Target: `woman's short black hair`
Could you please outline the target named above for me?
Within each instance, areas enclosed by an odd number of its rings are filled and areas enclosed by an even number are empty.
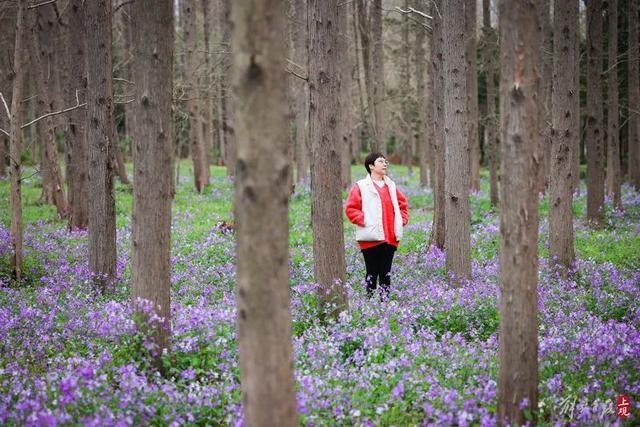
[[[369,175],[371,174],[370,167],[370,165],[373,165],[377,159],[381,157],[386,159],[386,158],[382,153],[378,152],[373,152],[369,154],[368,154],[365,159],[364,161],[364,165]]]

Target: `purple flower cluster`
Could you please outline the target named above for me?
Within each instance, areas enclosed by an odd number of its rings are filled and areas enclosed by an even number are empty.
[[[165,376],[149,368],[146,339],[136,327],[129,298],[129,227],[118,229],[118,283],[115,295],[103,298],[94,294],[88,269],[86,234],[67,232],[62,225],[36,223],[25,229],[25,253],[33,280],[29,286],[10,286],[7,279],[0,278],[0,424],[44,426],[75,424],[98,426],[212,424],[243,425],[235,323],[235,236],[215,226],[222,218],[212,214],[210,232],[194,237],[192,231],[193,211],[177,211],[172,230],[172,351],[164,356]],[[454,290],[446,283],[445,253],[420,245],[398,253],[394,265],[390,300],[367,299],[363,288],[364,266],[356,244],[348,239],[346,254],[350,308],[335,323],[319,324],[313,277],[312,249],[308,239],[308,191],[304,188],[296,196],[303,211],[292,212],[291,301],[298,410],[305,425],[495,425],[497,392],[499,267],[495,255],[473,259],[473,280]],[[541,257],[539,284],[540,423],[547,425],[618,424],[613,405],[618,394],[632,396],[632,417],[640,417],[640,259],[632,268],[580,258],[570,279],[560,279]],[[623,201],[627,210],[608,215],[612,233],[624,233],[626,238],[639,239],[640,197],[626,186]],[[489,213],[473,227],[472,243],[478,248],[494,248],[499,235],[496,214]],[[7,262],[11,250],[9,231],[0,225],[0,262]],[[423,239],[431,222],[415,222],[407,229],[408,241]],[[431,195],[408,182],[408,197]],[[232,198],[230,184],[216,190],[216,198]],[[576,220],[577,233],[591,233],[580,219]],[[546,219],[541,222],[541,240],[546,239]],[[487,198],[482,191],[472,197]]]

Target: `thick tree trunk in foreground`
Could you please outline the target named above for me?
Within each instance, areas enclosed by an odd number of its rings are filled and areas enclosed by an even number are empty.
[[[35,49],[35,65],[39,112],[43,114],[58,110],[60,106],[59,100],[51,98],[52,89],[55,85],[54,68],[55,70],[54,57],[55,53],[53,44],[58,34],[58,19],[54,4],[49,4],[36,8],[32,15],[33,23],[32,29],[33,39],[33,45]],[[41,166],[41,171],[43,191],[43,197],[45,201],[54,205],[60,218],[65,218],[67,211],[67,204],[62,180],[59,168],[59,160],[56,139],[55,127],[56,121],[50,116],[37,123],[40,129],[44,130],[41,143],[43,148]]]
[[[145,326],[151,330],[157,353],[157,364],[163,349],[169,349],[170,323],[170,294],[171,274],[170,251],[171,221],[171,205],[174,187],[172,183],[173,159],[174,154],[172,104],[173,73],[174,21],[173,0],[136,0],[131,10],[136,23],[133,48],[135,53],[134,78],[136,82],[135,102],[137,125],[134,158],[133,216],[132,227],[132,282],[131,295],[135,305],[141,299],[147,301],[148,306],[161,320]]]
[[[282,1],[236,0],[233,11],[233,69],[235,96],[240,102],[236,102],[237,146],[236,206],[238,241],[237,270],[238,330],[241,380],[246,424],[256,426],[299,426],[296,405],[291,337],[291,324],[288,264],[288,183],[291,172],[288,156],[289,124],[285,114],[287,82],[285,71],[285,21]]]
[[[505,2],[500,3],[499,13],[501,73],[500,89],[501,109],[501,192],[500,219],[501,237],[499,261],[500,265],[500,344],[499,349],[500,361],[498,379],[498,423],[523,425],[526,420],[524,411],[531,411],[535,415],[538,408],[538,345],[537,292],[538,262],[537,255],[538,213],[536,149],[539,143],[540,101],[537,97],[540,89],[540,29],[538,25],[539,13],[536,2]]]
[[[628,112],[629,116],[628,125],[628,146],[629,158],[628,162],[629,177],[636,190],[640,190],[640,75],[640,52],[638,38],[638,0],[628,0],[628,17],[629,21],[628,36],[628,54],[629,58],[628,65]]]
[[[604,219],[604,141],[603,102],[601,82],[603,45],[602,26],[602,0],[589,0],[587,7],[587,111],[586,134],[587,162],[587,218],[591,225],[596,228],[602,227]]]
[[[572,163],[575,136],[573,126],[575,97],[579,96],[579,88],[575,86],[575,81],[572,74],[574,57],[573,52],[578,29],[578,0],[566,0],[554,3],[554,23],[553,84],[554,90],[552,96],[552,134],[551,169],[549,195],[550,202],[549,211],[549,254],[552,261],[564,267],[565,271],[570,268],[574,258],[572,201],[573,197],[573,175],[574,169]]]
[[[25,66],[28,58],[24,55],[24,50],[27,45],[28,30],[26,21],[27,5],[27,0],[19,0],[16,22],[13,68],[14,72],[11,107],[10,149],[11,211],[11,236],[13,253],[11,263],[16,280],[21,280],[23,264],[23,252],[22,248],[23,242],[22,215],[21,186],[21,128],[23,119],[22,106]]]
[[[486,46],[484,62],[486,81],[487,115],[485,122],[486,131],[486,145],[485,150],[488,162],[489,172],[490,197],[491,205],[496,208],[498,202],[498,166],[499,162],[498,155],[497,122],[498,123],[495,98],[496,97],[495,76],[496,67],[495,63],[495,59],[497,55],[497,39],[495,30],[491,27],[490,4],[490,0],[483,0],[483,24],[484,38]]]
[[[92,2],[85,2],[85,17],[87,40],[87,137],[89,148],[89,192],[90,196],[88,229],[89,233],[89,264],[91,272],[95,275],[94,283],[104,292],[108,291],[116,275],[116,228],[115,224],[114,157],[113,97],[112,82],[111,31],[111,2],[107,0],[97,0]]]
[[[88,153],[87,138],[85,130],[86,116],[86,109],[78,108],[66,114],[67,126],[65,135],[66,149],[66,160],[69,210],[68,223],[69,229],[87,229],[89,220],[89,182]],[[86,67],[86,36],[84,22],[84,0],[70,0],[68,12],[68,30],[66,59],[68,63],[69,77],[64,88],[66,104],[70,106],[75,104],[77,100],[81,102],[86,99],[87,82]]]
[[[466,132],[469,149],[470,177],[470,189],[477,192],[480,188],[480,166],[481,156],[479,135],[478,128],[478,104],[477,39],[476,31],[477,23],[477,9],[476,0],[466,0],[464,6],[465,14],[464,12],[466,38],[465,49],[466,71],[467,95],[467,123]]]
[[[467,78],[465,68],[465,24],[464,15],[459,13],[465,6],[464,0],[447,0],[443,6],[444,64],[445,84],[444,82],[445,174],[444,196],[445,204],[445,241],[447,270],[456,285],[461,280],[471,278],[470,239],[469,180],[469,147],[466,135]]]
[[[620,154],[619,129],[619,115],[618,70],[617,64],[618,58],[618,0],[608,0],[608,71],[607,75],[608,91],[608,109],[607,118],[608,122],[607,131],[607,165],[606,172],[608,193],[613,196],[613,204],[616,209],[622,209],[621,194],[621,177]]]
[[[337,34],[338,18],[337,0],[308,0],[308,22],[310,45],[308,70],[309,74],[310,104],[310,139],[312,150],[311,165],[312,215],[314,266],[314,277],[319,286],[318,291],[322,315],[337,317],[338,313],[346,309],[348,304],[345,286],[346,268],[345,261],[342,210],[342,197],[340,189],[340,142],[338,121],[342,119],[339,100],[341,90],[338,75]]]
[[[443,49],[444,45],[442,16],[434,12],[433,17],[433,33],[432,37],[433,43],[431,57],[433,79],[433,97],[432,108],[434,119],[431,125],[433,129],[432,149],[434,157],[434,183],[433,187],[434,201],[434,210],[431,240],[431,244],[440,249],[445,248],[445,159],[444,126],[440,125],[444,122],[444,76]],[[435,10],[442,10],[443,0],[436,0]]]

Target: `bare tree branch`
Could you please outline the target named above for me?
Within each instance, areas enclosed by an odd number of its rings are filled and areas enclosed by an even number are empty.
[[[33,9],[50,4],[54,3],[58,0],[49,0],[47,1],[46,1],[33,5],[26,7],[29,9]]]
[[[21,126],[21,130],[45,118],[61,114],[83,107],[87,105],[86,102],[85,103],[79,104],[76,105],[59,111],[47,113]]]
[[[9,123],[11,120],[11,114],[9,110],[8,106],[2,93],[1,91],[0,93],[0,98],[4,106],[6,112],[9,119]]]

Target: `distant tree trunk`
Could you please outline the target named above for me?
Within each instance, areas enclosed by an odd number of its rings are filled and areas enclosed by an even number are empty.
[[[400,133],[400,137],[403,141],[401,146],[396,145],[396,152],[401,155],[402,164],[406,165],[408,170],[408,175],[411,176],[412,172],[411,158],[412,154],[411,146],[413,137],[413,130],[411,124],[411,116],[410,111],[413,107],[412,94],[410,83],[411,78],[410,71],[410,65],[411,47],[409,41],[409,22],[408,15],[404,13],[402,23],[402,42],[401,46],[402,64],[399,71],[400,83],[399,82],[400,93],[404,100],[401,107]],[[408,0],[404,0],[404,10],[408,10],[409,4]]]
[[[308,0],[308,23],[310,42],[308,73],[310,94],[310,140],[312,149],[311,167],[312,220],[313,238],[314,272],[315,281],[320,285],[318,292],[322,316],[336,317],[341,311],[346,310],[348,304],[345,286],[346,268],[345,261],[342,210],[342,197],[340,189],[340,143],[338,122],[341,116],[340,103],[340,82],[338,76],[338,62],[337,35],[335,29],[338,24],[338,11],[337,0]]]
[[[114,158],[113,96],[112,83],[111,30],[111,2],[107,0],[98,0],[85,3],[85,25],[87,37],[87,135],[89,150],[89,193],[90,197],[88,226],[89,242],[89,270],[95,275],[94,283],[103,293],[111,291],[116,272],[116,237],[114,175],[115,171]]]
[[[371,16],[376,5],[372,4],[368,5],[364,0],[356,0],[356,5],[358,12],[358,24],[361,44],[362,58],[362,64],[366,97],[367,116],[368,120],[367,125],[371,138],[370,145],[370,152],[383,152],[385,148],[382,140],[378,131],[378,125],[376,122],[374,88],[374,75],[372,60],[373,43],[371,39],[373,34],[371,22]]]
[[[296,122],[295,134],[296,182],[300,183],[304,181],[308,175],[309,163],[309,147],[307,142],[308,116],[308,90],[307,83],[301,79],[295,78],[293,87],[295,104],[295,124]],[[290,0],[293,11],[291,20],[293,44],[292,42],[294,67],[299,75],[302,71],[306,71],[305,67],[307,63],[307,43],[306,12],[306,0]]]
[[[378,148],[384,153],[387,153],[385,134],[386,135],[383,103],[385,94],[384,71],[384,42],[383,37],[382,0],[373,0],[370,5],[371,39],[371,71],[372,95],[373,109],[372,113],[374,117],[373,122],[375,123],[374,134]]]
[[[343,3],[338,6],[338,57],[341,58],[338,68],[340,83],[340,103],[342,110],[341,119],[338,124],[340,139],[341,161],[341,189],[346,190],[351,186],[351,143],[350,139],[351,119],[350,101],[351,95],[349,90],[350,86],[350,75],[351,71],[350,56],[351,54],[348,43],[348,32],[349,3]]]
[[[640,76],[640,53],[638,41],[638,0],[628,0],[628,17],[629,21],[628,38],[628,53],[629,57],[628,66],[628,115],[629,117],[627,125],[628,129],[628,165],[629,177],[636,190],[640,190]]]
[[[235,0],[233,11],[233,74],[236,99],[248,102],[236,102],[237,148],[236,210],[238,247],[237,264],[238,337],[240,360],[241,386],[244,398],[244,420],[247,425],[260,426],[298,426],[292,353],[288,248],[288,177],[291,173],[288,156],[289,127],[285,112],[287,79],[285,73],[285,23],[284,4],[279,0],[258,1],[254,0]],[[255,20],[255,16],[261,16],[260,22]]]
[[[442,16],[438,13],[433,13],[433,46],[431,56],[433,79],[433,104],[434,120],[432,124],[434,129],[433,133],[432,148],[434,155],[434,168],[435,172],[434,189],[434,212],[432,230],[431,243],[440,249],[444,249],[445,245],[445,135],[444,125],[444,95],[445,91],[443,53],[444,44],[443,35],[443,23]],[[443,0],[435,0],[435,10],[442,11]]]
[[[21,185],[21,144],[22,140],[21,129],[23,120],[22,105],[25,68],[27,57],[24,53],[27,42],[28,31],[26,22],[27,0],[19,0],[15,28],[15,36],[13,68],[14,72],[12,92],[11,111],[10,144],[10,166],[11,196],[10,200],[11,210],[11,238],[13,251],[11,261],[14,276],[18,282],[22,279],[23,259],[23,239],[22,216]]]
[[[235,175],[235,163],[236,155],[234,115],[234,100],[232,95],[230,86],[231,78],[230,74],[231,48],[231,0],[222,0],[222,14],[223,18],[222,25],[223,28],[222,33],[223,47],[226,51],[223,57],[222,95],[223,99],[223,125],[226,156],[225,162],[227,167],[227,175],[231,176]]]
[[[540,137],[540,101],[537,97],[540,87],[540,35],[538,2],[519,3],[506,1],[500,3],[499,14],[501,71],[500,89],[501,109],[501,189],[500,224],[501,234],[499,259],[500,265],[500,305],[498,397],[498,424],[522,425],[526,422],[525,411],[532,411],[534,425],[538,404],[538,345],[537,292],[538,263],[537,254],[538,220],[537,174],[536,150]]]
[[[119,141],[117,129],[114,122],[114,135],[112,155],[114,156],[112,160],[114,163],[115,171],[121,183],[125,185],[130,184],[127,174],[124,156],[119,146]]]
[[[572,196],[572,186],[574,169],[572,163],[575,136],[574,131],[575,97],[579,97],[579,87],[575,87],[575,81],[572,74],[574,57],[575,41],[579,30],[578,19],[578,1],[574,0],[554,1],[553,81],[552,114],[553,123],[551,135],[552,139],[550,187],[549,226],[549,254],[552,261],[563,267],[565,273],[570,267],[574,260]]]
[[[199,109],[200,97],[197,74],[196,43],[197,32],[196,21],[196,4],[194,0],[181,0],[181,21],[184,41],[185,57],[184,63],[185,89],[187,99],[186,104],[189,116],[189,136],[194,174],[194,185],[197,192],[202,192],[205,186],[209,184],[209,169],[206,163],[206,150],[203,138]]]
[[[544,193],[549,183],[550,169],[551,145],[550,127],[552,119],[551,114],[552,78],[553,69],[552,56],[552,29],[550,21],[550,0],[541,0],[539,4],[541,32],[542,37],[540,54],[541,58],[541,68],[542,74],[540,102],[541,100],[541,107],[540,111],[541,117],[539,122],[541,135],[537,156],[539,164],[538,173],[538,192]]]
[[[134,60],[132,51],[133,25],[131,11],[132,7],[130,3],[123,3],[122,8],[119,13],[121,19],[121,23],[123,34],[123,47],[125,58],[124,72],[126,80],[133,81],[133,64]],[[128,140],[130,150],[129,154],[132,155],[132,148],[135,138],[135,106],[131,103],[124,104],[125,124],[124,133]],[[132,92],[134,88],[132,85],[128,86],[128,92]]]
[[[202,0],[204,44],[205,51],[204,55],[205,63],[205,70],[203,74],[203,85],[206,89],[206,93],[203,101],[204,115],[204,135],[205,159],[207,172],[212,162],[212,152],[217,149],[214,137],[216,130],[216,123],[214,123],[214,111],[213,96],[215,85],[214,71],[211,62],[211,22],[212,18],[210,9],[211,7],[211,0]]]
[[[67,124],[65,136],[66,148],[66,158],[69,212],[68,221],[68,229],[84,229],[88,228],[89,214],[88,149],[85,129],[86,115],[86,109],[78,108],[66,114]],[[69,76],[64,88],[66,104],[70,106],[86,98],[87,83],[86,66],[86,36],[84,24],[84,0],[71,0],[67,14],[68,18],[68,30],[66,58],[68,62]]]
[[[135,305],[140,299],[148,301],[151,310],[161,319],[150,324],[149,316],[144,317],[145,325],[152,333],[152,338],[156,348],[155,361],[159,366],[162,350],[169,349],[170,323],[170,296],[171,274],[170,249],[171,229],[171,205],[174,193],[172,176],[174,152],[172,106],[173,76],[174,22],[173,0],[136,0],[132,7],[132,14],[136,23],[133,50],[135,55],[134,78],[136,82],[135,97],[136,116],[138,120],[134,153],[133,219],[132,224],[132,275],[131,296]]]
[[[464,15],[459,13],[465,6],[465,0],[447,0],[443,6],[444,66],[444,109],[445,183],[444,187],[445,197],[445,227],[446,267],[455,285],[459,284],[460,280],[471,279],[470,241],[469,174],[469,145],[466,139],[467,85],[465,63],[465,24]]]
[[[498,204],[498,167],[499,161],[498,157],[497,122],[497,118],[495,98],[496,94],[495,81],[495,76],[496,66],[494,60],[497,56],[497,40],[496,33],[491,26],[491,19],[490,0],[483,0],[483,28],[486,47],[484,61],[486,81],[487,117],[485,121],[486,133],[486,145],[485,150],[488,161],[489,170],[490,196],[491,205],[495,208]]]
[[[479,134],[478,129],[478,115],[477,50],[477,5],[476,7],[477,0],[466,0],[464,4],[464,22],[466,35],[465,52],[466,65],[467,101],[466,136],[469,148],[470,170],[470,189],[477,192],[480,188],[480,162],[481,158]]]
[[[608,192],[613,196],[613,203],[616,209],[622,209],[621,194],[620,142],[619,141],[619,114],[618,73],[617,61],[618,59],[618,4],[617,0],[608,0],[608,62],[609,64],[607,76],[608,88],[608,111],[607,116],[608,124],[607,137],[608,141],[607,146],[607,166],[606,171]]]
[[[366,84],[363,84],[361,72],[360,56],[359,51],[364,54],[365,50],[362,46],[359,34],[360,22],[359,7],[357,2],[353,7],[353,18],[352,22],[354,38],[355,54],[354,70],[353,72],[357,82],[357,89],[359,113],[360,122],[357,133],[357,150],[354,157],[359,157],[360,148],[360,141],[363,136],[369,134],[365,104],[365,100]],[[362,75],[365,75],[363,70]]]
[[[38,94],[37,102],[41,114],[58,110],[60,106],[59,100],[51,98],[52,87],[55,86],[53,71],[54,64],[53,59],[55,52],[53,44],[58,34],[58,18],[53,4],[48,4],[36,8],[33,18],[33,45],[36,51],[35,58],[36,79]],[[54,205],[60,218],[64,218],[67,213],[67,204],[62,179],[60,173],[55,128],[55,123],[51,115],[37,124],[44,130],[42,142],[43,152],[42,151],[41,171],[43,190],[43,197],[45,201]]]
[[[418,108],[418,119],[419,129],[417,143],[417,151],[419,160],[420,174],[420,183],[421,187],[425,188],[429,185],[428,158],[428,151],[429,137],[427,133],[428,122],[428,108],[431,98],[426,88],[425,67],[428,63],[428,59],[425,54],[425,50],[424,45],[426,37],[426,29],[418,27],[416,35],[414,48],[416,60],[416,104]],[[420,1],[417,5],[420,10],[424,10],[424,2]]]
[[[603,103],[601,83],[602,63],[602,44],[603,40],[602,29],[602,0],[589,0],[587,7],[587,51],[588,55],[587,80],[587,114],[586,133],[587,155],[587,218],[593,227],[598,228],[602,227],[604,219],[604,149]]]

